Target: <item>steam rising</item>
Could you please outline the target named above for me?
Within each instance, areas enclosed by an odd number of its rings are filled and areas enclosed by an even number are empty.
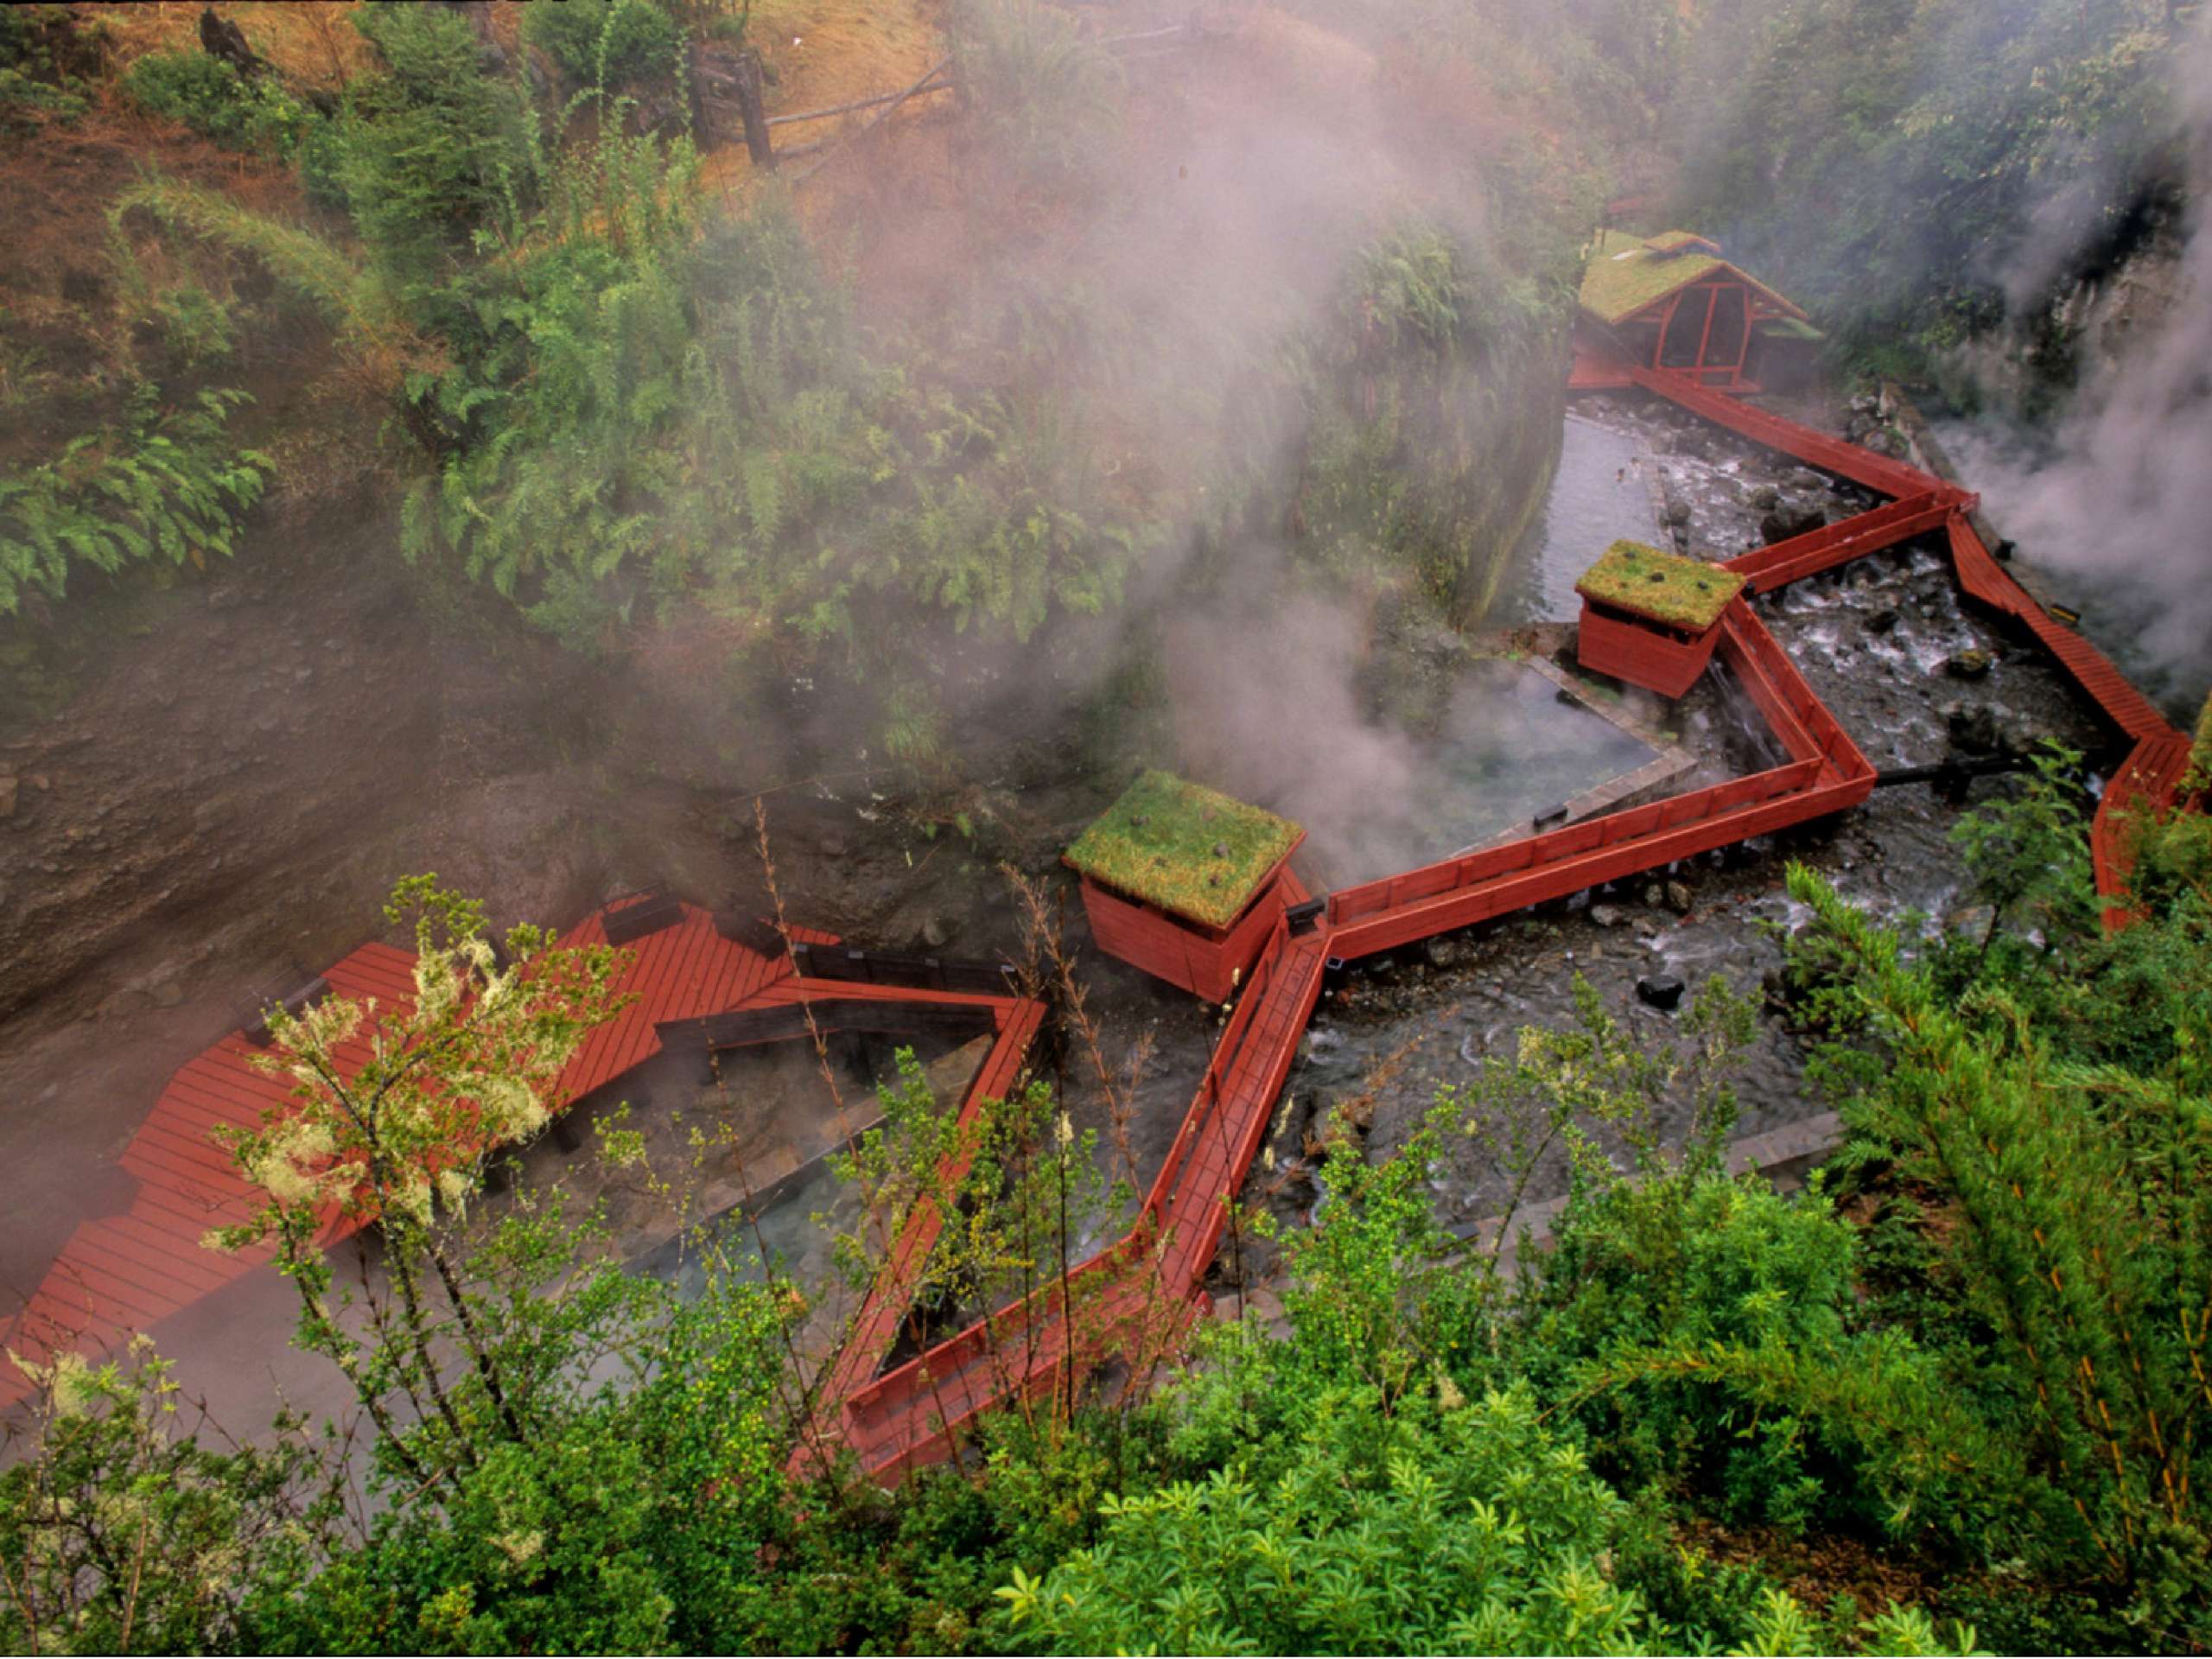
[[[2005,529],[2036,563],[2082,579],[2079,602],[2107,624],[2137,630],[2133,648],[2178,705],[2193,706],[2212,680],[2212,41],[2200,39],[2177,65],[2175,94],[2188,141],[2190,216],[2177,284],[2164,315],[2092,371],[2049,456],[2036,461],[2009,460],[1981,444],[1974,478]]]

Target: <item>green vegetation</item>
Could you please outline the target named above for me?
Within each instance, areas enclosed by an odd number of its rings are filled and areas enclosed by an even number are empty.
[[[2152,0],[2085,6],[2039,0],[1997,6],[1961,0],[1902,6],[1887,0],[1815,0],[1786,8],[1723,0],[1706,6],[1656,79],[1663,130],[1689,157],[1671,217],[1723,237],[1730,252],[1806,306],[1854,366],[1931,376],[1961,396],[1971,390],[1948,353],[2012,312],[2028,322],[2058,284],[2107,268],[2177,195],[2180,142],[2169,77],[2193,26],[2190,11]],[[2063,382],[2070,365],[2063,340],[2044,340],[2050,378]]]
[[[180,122],[224,148],[258,154],[294,155],[317,118],[309,107],[271,77],[249,77],[224,60],[197,50],[150,53],[133,61],[123,78],[125,89],[144,110]]]
[[[204,565],[208,552],[230,555],[238,519],[261,495],[271,462],[257,450],[235,448],[225,431],[230,413],[245,397],[238,391],[202,391],[188,409],[162,410],[155,387],[141,384],[127,429],[77,436],[55,460],[0,475],[0,613],[16,611],[26,589],[60,598],[73,565],[86,565],[111,574],[132,563],[157,560]]]
[[[1633,541],[1617,540],[1577,582],[1577,591],[1587,598],[1699,634],[1711,627],[1744,587],[1744,578],[1703,562],[1668,553]]]
[[[493,1199],[481,1149],[542,1121],[550,1071],[612,1004],[607,951],[565,952],[524,930],[495,958],[475,909],[424,879],[399,889],[425,950],[421,1005],[400,1015],[334,1001],[277,1027],[270,1059],[305,1116],[233,1140],[269,1208],[237,1241],[274,1236],[302,1295],[301,1343],[335,1363],[382,1428],[362,1446],[373,1519],[350,1503],[344,1442],[289,1420],[244,1450],[191,1430],[168,1369],[147,1353],[49,1373],[39,1440],[0,1478],[0,1638],[27,1650],[605,1650],[1964,1652],[2190,1650],[2212,1638],[2212,1557],[2202,1516],[2212,1039],[2212,823],[2186,817],[2143,832],[2139,924],[2114,936],[2098,926],[2068,756],[2054,755],[2014,798],[1967,818],[1961,842],[1993,927],[1908,946],[1801,868],[1789,880],[1811,919],[1794,947],[1790,985],[1852,1135],[1849,1150],[1796,1198],[1724,1170],[1754,1007],[1715,982],[1660,1046],[1641,1042],[1585,986],[1573,1028],[1535,1031],[1451,1090],[1395,1156],[1374,1161],[1349,1120],[1328,1125],[1311,1224],[1240,1219],[1280,1247],[1286,1327],[1209,1326],[1188,1365],[1134,1364],[1115,1395],[1054,1389],[974,1426],[963,1468],[918,1472],[887,1495],[851,1477],[810,1414],[794,1339],[809,1299],[772,1268],[694,1230],[703,1288],[686,1297],[613,1261],[602,1217],[556,1198]],[[864,1219],[937,1204],[957,1220],[918,1270],[916,1330],[1065,1274],[1071,1246],[1123,1203],[1045,1085],[962,1124],[908,1066],[846,1167]],[[1563,1157],[1569,1198],[1548,1243],[1522,1243],[1518,1279],[1439,1225],[1430,1195],[1452,1167],[1503,1174],[1509,1223]],[[347,1306],[312,1242],[323,1201],[382,1218],[391,1268]],[[317,1060],[374,1019],[384,1057],[344,1087]],[[888,1234],[865,1219],[841,1251],[858,1282],[874,1274]],[[635,1167],[641,1143],[616,1121],[601,1129],[603,1156]]]
[[[1262,878],[1289,853],[1301,834],[1299,827],[1273,814],[1157,770],[1148,770],[1067,849],[1066,859],[1072,867],[1118,892],[1205,925],[1224,927],[1240,914]]]
[[[620,89],[673,75],[680,53],[679,32],[673,17],[652,0],[567,0],[567,3],[529,8],[523,19],[524,41],[545,51],[570,81],[579,86]]]

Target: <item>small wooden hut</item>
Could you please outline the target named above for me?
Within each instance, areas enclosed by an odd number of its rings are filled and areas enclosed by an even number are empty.
[[[1305,833],[1294,823],[1155,769],[1146,772],[1066,851],[1064,861],[1080,874],[1087,917],[1101,950],[1212,1002],[1227,1001],[1285,908],[1281,876]]]
[[[1744,577],[1715,566],[1625,540],[1616,542],[1576,584],[1584,602],[1576,646],[1581,665],[1672,698],[1686,694],[1712,659],[1724,613],[1745,585]]]
[[[1588,262],[1580,296],[1576,385],[1628,385],[1619,365],[1687,372],[1716,389],[1738,392],[1776,389],[1803,377],[1821,336],[1795,304],[1726,259],[1716,243],[1680,230],[1646,238],[1623,231],[1601,232]]]

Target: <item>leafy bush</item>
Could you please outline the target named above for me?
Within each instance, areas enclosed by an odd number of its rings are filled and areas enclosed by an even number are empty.
[[[652,0],[565,0],[564,3],[527,7],[523,20],[523,39],[546,52],[573,85],[615,91],[665,79],[674,74],[682,47],[677,22]]]
[[[158,414],[149,386],[138,399],[128,429],[79,435],[54,460],[0,476],[0,613],[13,613],[27,587],[59,598],[72,565],[81,563],[111,573],[132,562],[155,559],[201,565],[209,551],[228,556],[238,521],[259,497],[273,463],[257,450],[232,448],[224,429],[232,408],[247,398],[241,391],[203,391],[189,410]]]
[[[329,1513],[314,1500],[315,1458],[290,1419],[279,1423],[269,1446],[212,1450],[183,1429],[180,1389],[147,1338],[137,1338],[121,1360],[92,1366],[73,1354],[35,1368],[35,1452],[0,1472],[0,1558],[9,1593],[0,1597],[0,1644],[21,1653],[235,1652],[242,1639],[242,1606],[263,1583],[292,1579],[329,1539]]]
[[[533,136],[524,99],[515,86],[485,74],[479,42],[467,18],[445,8],[374,0],[351,13],[354,26],[377,47],[389,70],[353,87],[339,150],[315,156],[325,194],[342,193],[364,242],[394,281],[416,291],[418,303],[432,299],[474,232],[505,212],[512,214],[532,174],[529,147]],[[465,309],[467,297],[453,293],[444,302]]]
[[[320,118],[270,76],[246,77],[230,63],[201,51],[180,50],[149,53],[131,63],[122,79],[127,92],[148,111],[180,122],[226,149],[290,157]]]
[[[84,95],[37,80],[12,67],[0,67],[0,124],[19,126],[35,124],[28,118],[35,115],[50,115],[66,123],[82,116],[89,105]]]

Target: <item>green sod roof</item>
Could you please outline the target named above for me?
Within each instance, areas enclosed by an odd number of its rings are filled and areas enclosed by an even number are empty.
[[[1299,826],[1274,815],[1157,770],[1148,770],[1066,851],[1066,861],[1083,874],[1117,891],[1204,925],[1222,928],[1236,919],[1268,874],[1293,849],[1303,834]]]
[[[1745,578],[1717,566],[1671,554],[1632,541],[1616,541],[1576,585],[1583,596],[1697,634],[1710,627],[1745,586]]]
[[[1826,338],[1823,332],[1803,320],[1796,318],[1770,318],[1762,320],[1755,326],[1758,333],[1776,337],[1817,340]]]
[[[1602,232],[1586,269],[1580,296],[1580,306],[1607,325],[1620,324],[1682,288],[1717,272],[1725,272],[1743,281],[1772,303],[1794,315],[1802,315],[1789,302],[1721,257],[1716,245],[1686,232],[1671,232],[1646,239],[1622,231]]]
[[[2212,772],[2212,696],[2209,696],[2196,725],[2193,753],[2194,764],[2200,768]]]

